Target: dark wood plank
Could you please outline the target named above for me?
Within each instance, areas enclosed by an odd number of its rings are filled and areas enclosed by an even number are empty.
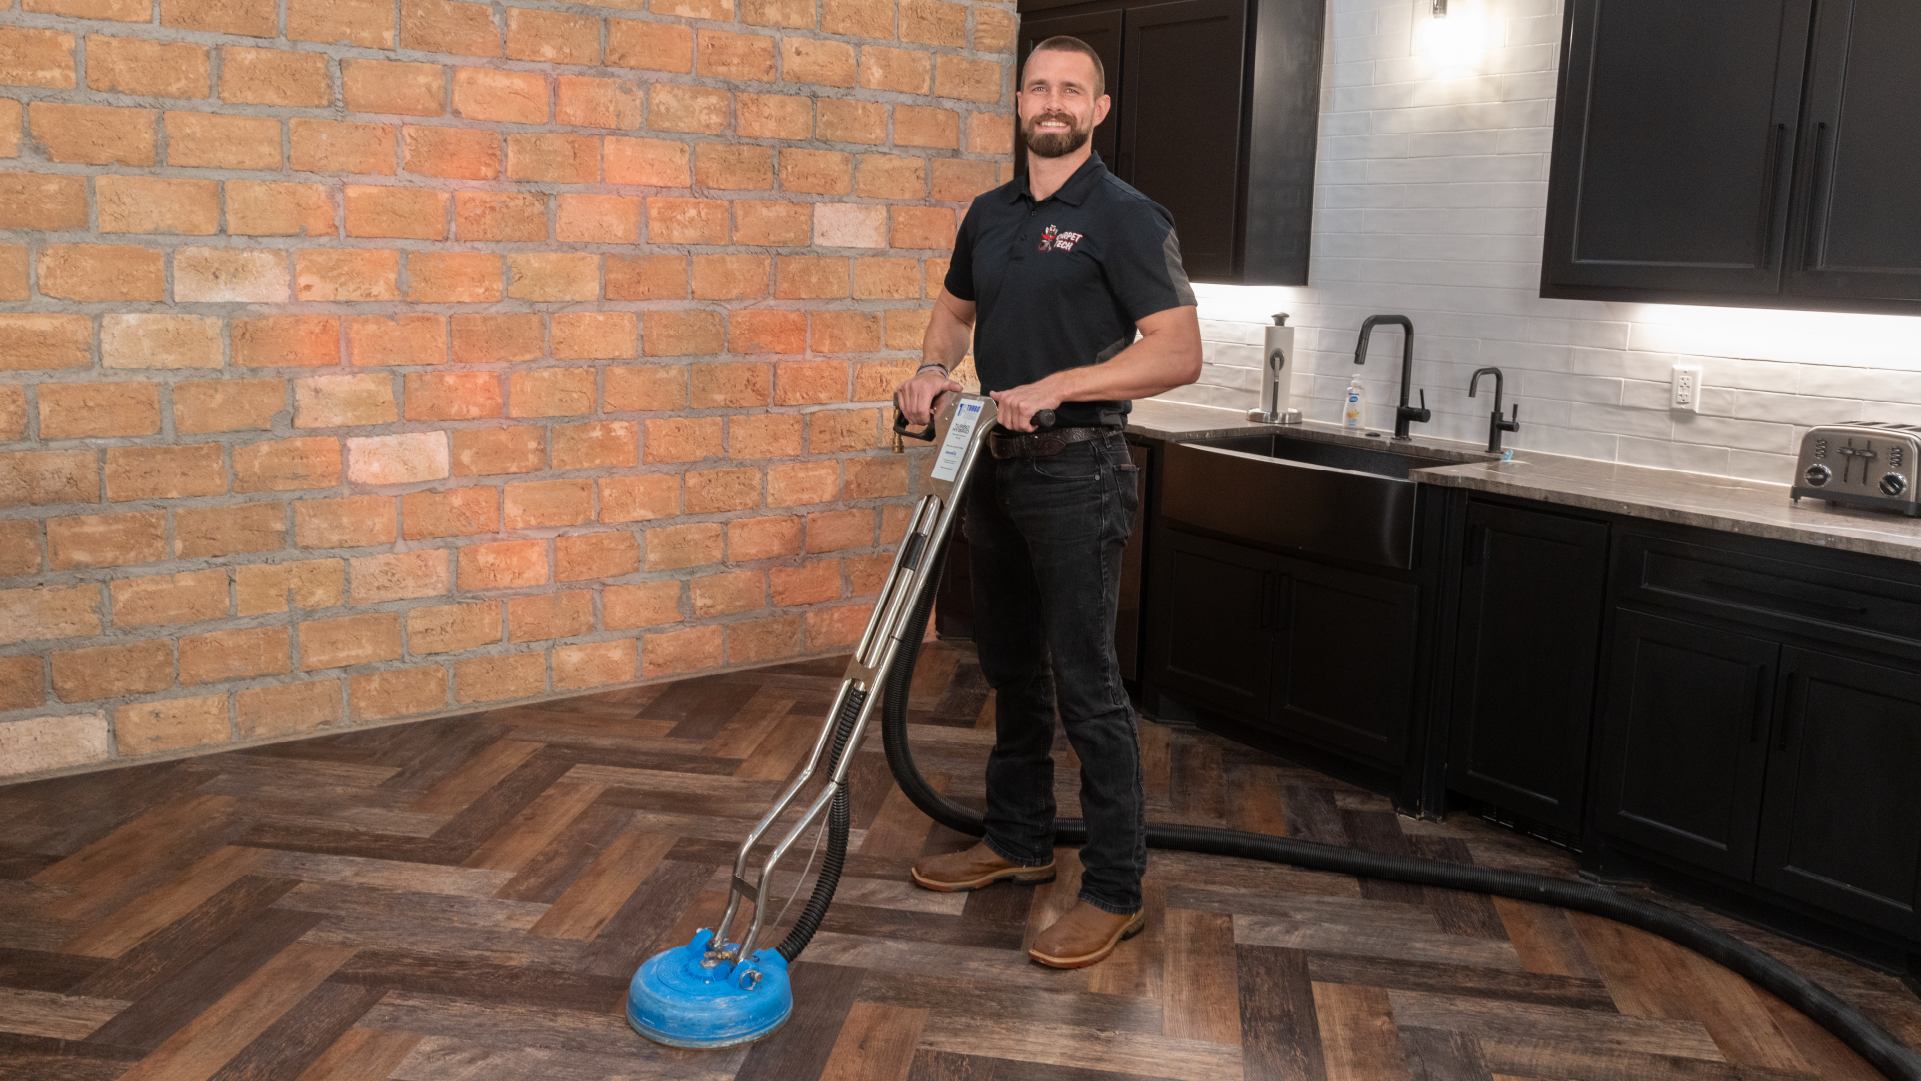
[[[752,1045],[742,1063],[735,1081],[810,1081],[821,1076],[837,1043],[865,973],[862,969],[811,963],[799,959],[789,970],[795,1006],[789,1021],[768,1038]]]
[[[1244,1077],[1249,1081],[1328,1081],[1306,954],[1298,950],[1242,945],[1236,951]]]
[[[315,988],[244,1047],[212,1076],[211,1081],[274,1081],[299,1076],[385,995],[385,988],[328,981]]]

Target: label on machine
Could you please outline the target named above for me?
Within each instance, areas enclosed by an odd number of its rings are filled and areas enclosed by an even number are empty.
[[[949,429],[939,451],[938,460],[931,474],[933,480],[952,481],[957,476],[965,451],[981,413],[981,403],[976,400],[963,400],[957,407]]]

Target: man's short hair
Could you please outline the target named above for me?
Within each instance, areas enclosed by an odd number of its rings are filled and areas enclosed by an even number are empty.
[[[1096,98],[1105,93],[1105,81],[1104,66],[1099,56],[1093,48],[1080,39],[1065,35],[1057,35],[1042,41],[1034,46],[1029,55],[1030,60],[1034,53],[1046,51],[1077,53],[1088,58],[1092,64],[1096,77],[1094,92]]]

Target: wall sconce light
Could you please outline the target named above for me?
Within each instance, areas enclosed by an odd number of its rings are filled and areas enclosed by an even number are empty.
[[[1448,14],[1448,0],[1433,0],[1432,7],[1432,17],[1445,19]]]

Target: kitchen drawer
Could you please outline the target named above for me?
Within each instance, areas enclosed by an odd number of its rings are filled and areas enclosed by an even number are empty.
[[[1921,584],[1825,568],[1661,538],[1627,533],[1618,548],[1616,581],[1618,599],[1713,614],[1745,622],[1776,626],[1825,639],[1843,637],[1911,652],[1921,645]]]

